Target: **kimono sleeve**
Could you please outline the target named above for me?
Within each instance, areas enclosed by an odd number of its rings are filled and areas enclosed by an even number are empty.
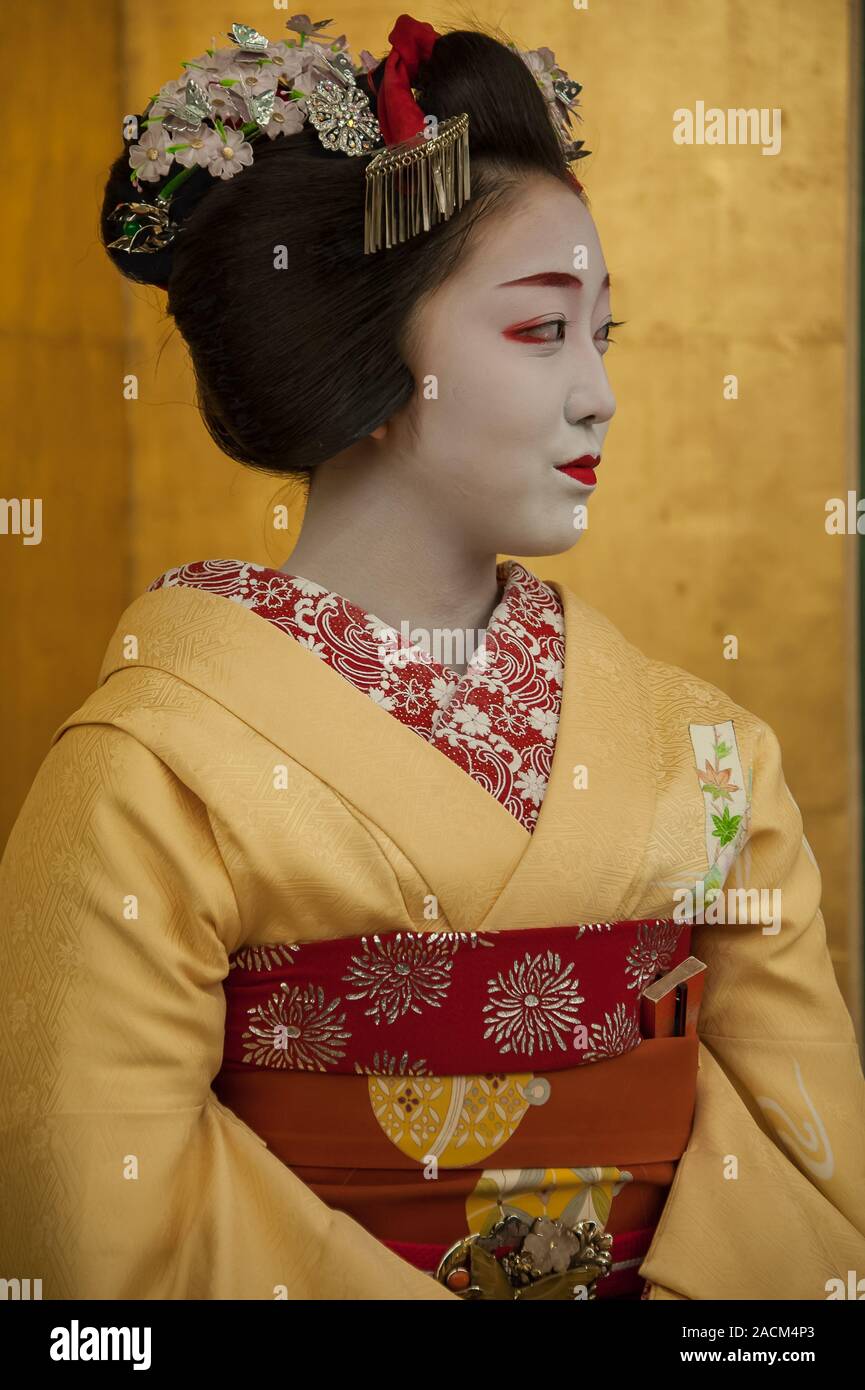
[[[209,826],[205,807],[148,748],[118,727],[75,724],[64,732],[41,767],[10,838],[0,870],[0,1117],[0,1165],[6,1211],[0,1243],[0,1263],[7,1278],[40,1278],[45,1299],[455,1299],[455,1295],[389,1251],[351,1218],[324,1205],[210,1089],[221,1064],[227,956],[240,930],[238,908]]]
[[[643,1275],[662,1287],[648,1297],[826,1299],[852,1269],[865,1274],[865,1084],[854,1026],[836,980],[820,906],[822,877],[804,833],[801,813],[785,781],[778,739],[770,727],[759,723],[753,735],[753,784],[749,835],[723,886],[723,917],[694,926],[691,950],[709,966],[698,1028],[701,1043],[694,1128],[689,1146],[680,1164]]]

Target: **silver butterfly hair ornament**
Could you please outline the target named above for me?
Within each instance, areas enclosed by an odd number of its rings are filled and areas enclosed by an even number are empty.
[[[201,56],[184,62],[181,76],[164,84],[149,100],[142,119],[127,118],[123,132],[129,143],[130,182],[137,197],[119,203],[109,216],[121,225],[121,233],[108,247],[131,253],[155,253],[170,246],[180,227],[170,216],[171,203],[180,188],[199,168],[223,181],[234,177],[254,162],[254,143],[297,133],[307,121],[314,127],[324,148],[350,156],[374,155],[367,168],[364,248],[368,253],[407,239],[445,218],[470,195],[468,117],[465,113],[436,123],[405,142],[387,143],[366,89],[369,74],[397,55],[395,49],[383,60],[362,49],[359,70],[353,61],[344,37],[324,33],[333,20],[310,21],[308,14],[297,14],[284,26],[299,38],[273,42],[249,25],[232,24],[227,47],[210,47]],[[564,165],[591,153],[572,138],[569,121],[576,113],[581,86],[560,69],[548,47],[525,52],[508,45],[528,66],[544,96],[561,145]],[[145,197],[145,185],[161,181],[175,170],[151,202]],[[402,24],[435,33],[404,14],[389,37],[393,40]],[[411,75],[404,66],[395,68],[411,102]],[[419,125],[426,122],[417,106]]]

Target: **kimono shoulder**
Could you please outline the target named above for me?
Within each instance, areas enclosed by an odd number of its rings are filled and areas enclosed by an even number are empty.
[[[266,897],[265,868],[283,907],[295,857],[269,863],[268,816],[290,846],[298,837],[290,806],[265,802],[260,789],[272,786],[274,749],[219,700],[222,639],[214,598],[197,638],[211,647],[212,690],[192,682],[174,631],[127,614],[101,685],[58,730],[13,829],[0,866],[0,1044],[6,1080],[0,1162],[8,1218],[0,1224],[0,1260],[8,1271],[38,1271],[46,1299],[452,1299],[456,1296],[400,1259],[345,1214],[325,1205],[210,1089],[222,1060],[225,1005],[222,986],[231,949],[250,938],[250,922],[273,926],[276,899]],[[139,664],[123,666],[120,643],[131,633],[139,637]],[[247,809],[257,807],[260,820],[248,828],[255,864],[246,855]],[[370,853],[369,834],[358,825],[353,853]],[[347,812],[315,781],[332,812]],[[321,804],[299,801],[300,813]],[[388,892],[399,896],[390,873]]]

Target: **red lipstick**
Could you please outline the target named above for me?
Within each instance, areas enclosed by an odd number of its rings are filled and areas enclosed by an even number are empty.
[[[586,485],[595,486],[597,481],[595,471],[600,462],[600,457],[587,454],[564,464],[556,466],[558,471],[562,471],[569,476]]]

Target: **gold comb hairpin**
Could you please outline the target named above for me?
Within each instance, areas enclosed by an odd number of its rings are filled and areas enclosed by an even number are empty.
[[[389,147],[375,154],[366,171],[365,230],[364,253],[371,253],[405,240],[446,219],[470,197],[469,116],[463,113],[441,123],[434,135],[420,134],[398,145]]]

